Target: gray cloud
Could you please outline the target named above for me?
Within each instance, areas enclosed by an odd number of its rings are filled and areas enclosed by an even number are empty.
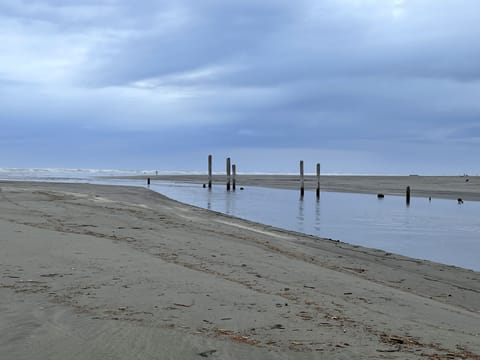
[[[406,145],[423,153],[416,158],[428,161],[442,153],[468,154],[468,147],[478,143],[480,49],[477,40],[480,31],[479,6],[475,0],[413,1],[289,1],[140,1],[48,0],[37,2],[7,0],[0,3],[0,39],[3,45],[0,63],[0,119],[9,125],[3,133],[4,143],[22,143],[22,129],[29,125],[36,130],[24,143],[39,144],[32,140],[41,128],[58,128],[56,134],[67,138],[72,131],[92,148],[103,138],[124,157],[129,152],[120,143],[129,139],[138,149],[159,139],[172,150],[176,143],[188,144],[188,152],[207,152],[209,148],[228,149],[256,148],[270,151],[286,148],[299,156],[318,147],[340,155],[357,151],[366,154],[384,153],[400,163]],[[46,133],[38,139],[55,153],[55,141]],[[126,135],[136,133],[136,140]]]
[[[461,8],[457,2],[445,1],[442,7],[420,6],[406,2],[404,13],[397,18],[393,15],[394,7],[375,2],[369,3],[362,8],[330,1],[321,1],[322,6],[314,6],[312,2],[253,2],[231,3],[209,1],[200,3],[188,2],[162,3],[156,6],[150,4],[148,13],[134,13],[138,18],[136,30],[145,31],[140,22],[149,23],[152,27],[141,36],[133,36],[117,44],[114,53],[94,75],[102,83],[118,85],[142,79],[192,71],[210,66],[230,66],[236,70],[216,78],[215,82],[232,86],[273,86],[305,79],[352,76],[357,78],[377,76],[386,77],[427,77],[469,80],[478,78],[480,68],[476,61],[479,51],[475,46],[476,28],[467,6],[475,4],[468,0]],[[376,7],[384,10],[366,13]],[[457,19],[463,21],[472,26],[458,23]],[[151,19],[157,19],[158,23],[154,26]]]

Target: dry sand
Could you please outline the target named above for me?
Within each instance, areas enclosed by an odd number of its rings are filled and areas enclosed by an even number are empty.
[[[480,273],[299,234],[241,220],[178,203],[146,189],[92,185],[0,182],[0,359],[228,359],[480,359]]]

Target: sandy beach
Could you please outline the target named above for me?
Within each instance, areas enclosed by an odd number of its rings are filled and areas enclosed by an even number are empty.
[[[75,184],[12,182],[0,182],[0,359],[70,359],[74,360],[107,359],[429,359],[480,359],[480,273],[472,271],[282,230],[182,204],[144,188]],[[412,187],[412,195],[480,200],[480,179],[476,177],[424,177],[322,177],[322,188],[326,190],[402,194],[407,185]],[[293,176],[239,176],[238,185],[296,188],[299,180]],[[205,183],[207,177],[198,175],[172,180]],[[307,189],[314,189],[314,178],[308,177]],[[216,184],[223,182],[223,177],[216,177]],[[173,178],[152,176],[153,180]]]

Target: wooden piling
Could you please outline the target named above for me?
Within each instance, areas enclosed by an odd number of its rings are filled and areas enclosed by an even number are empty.
[[[304,162],[302,159],[300,162],[300,194],[302,198],[304,195]]]
[[[230,191],[231,183],[231,160],[229,156],[226,160],[226,181],[227,179],[226,185],[227,191]]]
[[[208,158],[208,188],[211,189],[212,187],[212,155],[209,155]]]
[[[407,206],[410,205],[410,197],[411,193],[410,186],[407,186],[406,191],[406,202]]]
[[[234,163],[232,166],[232,177],[233,175],[232,182],[232,190],[235,191],[236,189],[236,166]]]
[[[317,183],[316,192],[316,196],[318,200],[320,197],[320,163],[317,163],[316,168]]]

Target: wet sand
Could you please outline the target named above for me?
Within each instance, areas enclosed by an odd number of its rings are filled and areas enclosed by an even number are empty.
[[[480,359],[480,273],[300,234],[242,220],[179,203],[143,188],[74,184],[0,182],[0,359],[324,359],[452,359]],[[476,198],[478,179],[447,179],[430,186],[433,196]],[[385,183],[385,190],[398,191],[399,183]],[[448,194],[443,191],[451,180],[455,186]],[[375,187],[363,179],[366,191]],[[411,188],[420,188],[420,179],[416,179]],[[258,185],[251,178],[246,186]],[[343,188],[347,192],[349,184],[346,178]]]

